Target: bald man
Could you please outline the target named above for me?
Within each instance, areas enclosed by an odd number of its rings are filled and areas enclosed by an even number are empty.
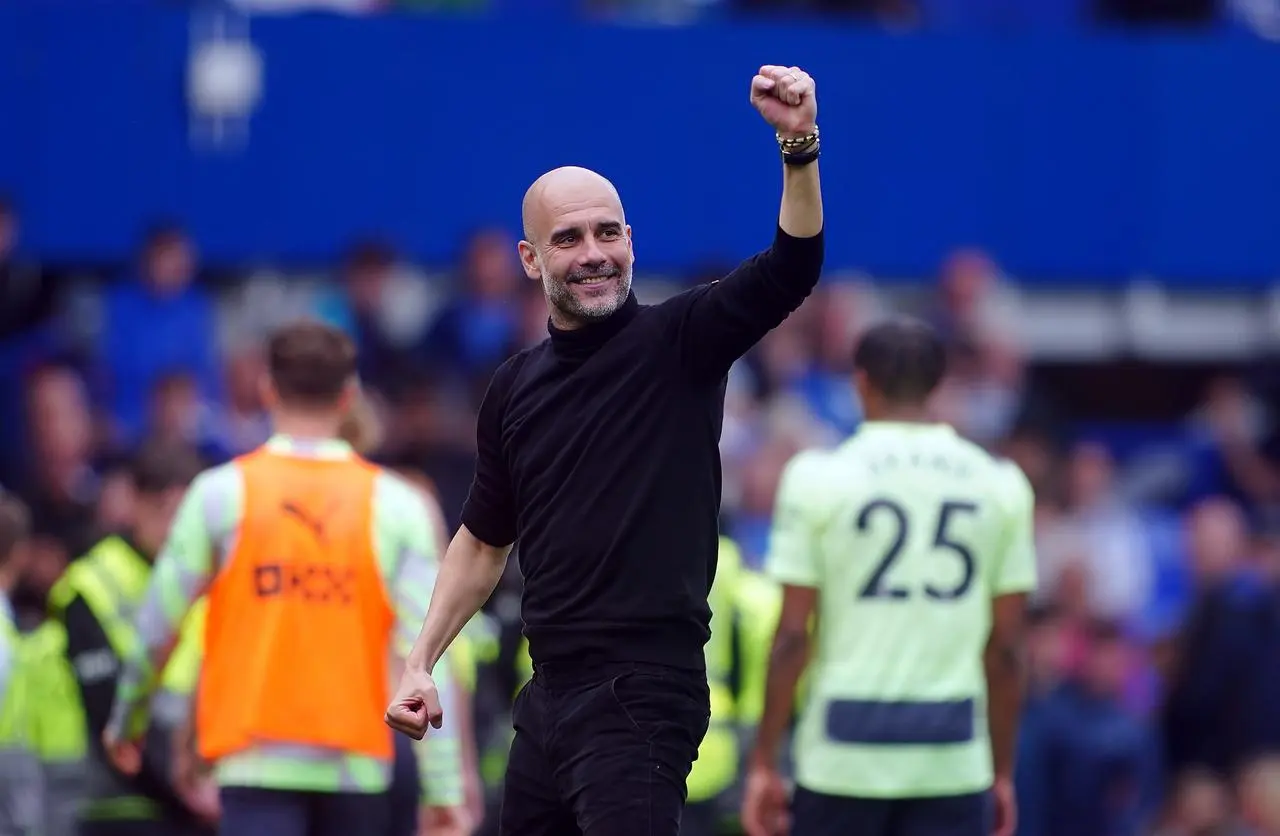
[[[500,825],[503,836],[676,836],[690,770],[710,716],[703,646],[709,637],[708,595],[716,567],[721,474],[718,446],[727,374],[732,364],[803,302],[819,280],[823,253],[814,80],[796,67],[764,66],[751,81],[751,101],[776,133],[783,166],[783,193],[774,244],[723,278],[653,306],[639,305],[631,289],[634,254],[630,229],[617,190],[601,175],[581,168],[559,168],[540,177],[525,195],[520,255],[527,277],[541,283],[550,308],[549,339],[507,361],[495,372],[478,418],[476,472],[458,530],[443,560],[428,615],[386,719],[393,727],[417,738],[443,721],[432,670],[450,642],[489,597],[517,540],[524,585],[522,612],[535,674],[517,698]]]

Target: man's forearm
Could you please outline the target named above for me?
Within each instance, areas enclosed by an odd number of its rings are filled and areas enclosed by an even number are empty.
[[[1025,662],[1021,642],[1010,641],[997,641],[993,640],[986,649],[984,660],[987,681],[988,722],[995,773],[998,778],[1012,778],[1017,737],[1025,686]]]
[[[779,629],[775,636],[766,680],[765,701],[752,758],[754,764],[776,768],[783,737],[792,716],[797,686],[807,664],[810,641],[807,631]]]
[[[823,228],[823,212],[818,161],[802,166],[784,166],[784,181],[779,220],[779,224],[783,231],[794,237],[807,238],[817,235]]]
[[[451,541],[442,561],[424,624],[407,658],[407,666],[411,669],[431,671],[446,649],[466,624],[480,609],[491,594],[502,576],[509,547],[498,548],[482,543],[463,526]]]

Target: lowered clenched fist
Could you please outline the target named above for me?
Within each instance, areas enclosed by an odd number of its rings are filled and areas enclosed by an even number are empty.
[[[409,669],[403,673],[400,685],[385,715],[385,722],[393,729],[418,740],[424,737],[429,727],[439,729],[443,721],[443,713],[437,688],[432,676],[425,671]]]
[[[798,137],[811,133],[816,124],[816,90],[814,81],[808,74],[796,67],[767,65],[762,67],[752,80],[750,95],[751,102],[771,126],[784,137]]]

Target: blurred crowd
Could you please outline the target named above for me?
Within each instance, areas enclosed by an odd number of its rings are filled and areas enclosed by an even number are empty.
[[[949,257],[915,311],[937,325],[952,344],[951,374],[936,403],[938,415],[969,437],[1019,462],[1035,486],[1041,583],[1032,629],[1030,698],[1023,730],[1019,780],[1026,836],[1280,834],[1280,438],[1266,394],[1238,377],[1214,380],[1198,409],[1162,432],[1174,442],[1159,455],[1128,455],[1104,433],[1091,433],[1062,419],[1068,404],[1034,380],[1020,344],[1016,288],[987,254],[969,249]],[[13,602],[28,629],[42,619],[45,595],[66,566],[103,534],[129,524],[132,491],[121,464],[143,439],[182,441],[214,464],[265,441],[270,428],[258,396],[262,336],[280,322],[310,316],[343,326],[359,343],[362,380],[384,431],[376,459],[428,478],[451,526],[455,526],[471,475],[474,416],[490,372],[510,353],[545,337],[546,312],[539,285],[524,278],[507,231],[479,229],[462,245],[455,270],[420,270],[375,238],[354,244],[334,269],[284,273],[262,268],[227,277],[202,270],[198,245],[178,223],[158,223],[141,243],[135,262],[116,275],[50,269],[20,258],[21,219],[16,207],[0,205],[0,484],[30,504],[34,525],[33,558]],[[851,347],[861,329],[893,307],[871,281],[836,277],[735,369],[729,380],[722,445],[725,473],[723,532],[737,543],[748,567],[761,564],[780,469],[801,448],[832,444],[856,430],[861,414],[848,380]],[[510,660],[519,630],[515,571],[487,608],[505,646],[494,665]],[[489,671],[476,701],[502,706],[516,674]],[[637,279],[641,301],[662,298],[683,283]],[[713,279],[720,271],[710,267],[683,280]]]

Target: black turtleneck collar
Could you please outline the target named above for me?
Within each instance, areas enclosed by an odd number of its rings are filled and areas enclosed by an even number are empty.
[[[571,330],[563,330],[556,327],[549,320],[548,329],[552,346],[557,356],[564,358],[584,359],[593,354],[635,318],[639,307],[634,292],[629,292],[628,296],[621,306],[606,319],[590,322],[579,328]]]

